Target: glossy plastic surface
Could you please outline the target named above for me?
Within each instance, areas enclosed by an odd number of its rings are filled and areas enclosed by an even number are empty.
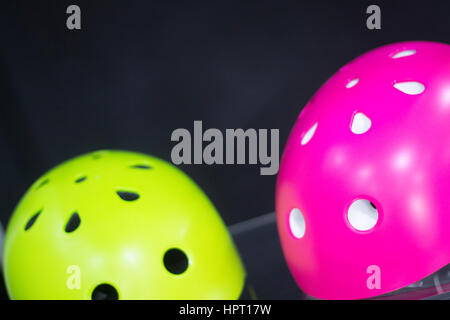
[[[225,226],[213,205],[202,191],[180,170],[165,162],[156,158],[137,153],[113,151],[102,151],[81,156],[64,163],[45,174],[30,188],[17,207],[8,226],[5,245],[5,278],[9,296],[14,299],[91,299],[95,287],[107,283],[116,289],[119,299],[238,299],[244,286],[245,272],[239,256]],[[169,272],[164,261],[165,252],[174,247],[184,252],[188,259],[187,269],[179,275]],[[75,222],[67,233],[67,224],[74,212],[78,214],[81,221],[77,228]],[[81,282],[79,289],[73,287],[73,277],[78,267]],[[30,220],[37,212],[41,212],[30,228]]]
[[[0,224],[0,272],[3,266],[3,254],[4,236],[4,232],[3,227],[1,221]]]
[[[343,67],[324,84],[308,103],[295,123],[283,155],[277,183],[276,198],[277,223],[282,246],[289,268],[300,287],[309,295],[323,299],[352,299],[373,297],[405,287],[433,273],[450,262],[450,45],[427,42],[405,42],[385,46],[366,53]],[[300,210],[304,221],[302,238],[295,237],[301,224],[290,226],[290,213],[295,209]],[[373,282],[376,271],[379,282]]]

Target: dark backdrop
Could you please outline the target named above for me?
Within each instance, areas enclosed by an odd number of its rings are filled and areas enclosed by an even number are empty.
[[[1,221],[6,222],[15,205],[30,184],[45,171],[60,162],[78,154],[101,148],[129,149],[152,154],[170,161],[171,148],[170,133],[179,126],[192,130],[193,120],[203,120],[204,127],[227,128],[279,128],[281,148],[301,108],[326,79],[347,61],[368,50],[387,43],[406,40],[431,40],[445,42],[450,40],[449,1],[298,1],[246,1],[242,0],[206,1],[98,1],[1,1],[0,8],[0,166]],[[228,224],[273,211],[275,176],[259,176],[259,166],[192,166],[181,166],[210,196]],[[66,7],[70,4],[80,5],[82,12],[82,31],[66,30]],[[369,31],[365,25],[367,5],[378,4],[382,11],[382,30]]]

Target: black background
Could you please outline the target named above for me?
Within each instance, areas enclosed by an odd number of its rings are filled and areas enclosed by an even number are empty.
[[[22,195],[33,181],[51,167],[66,159],[92,150],[108,148],[133,150],[148,153],[170,161],[171,133],[176,128],[188,128],[192,133],[194,120],[202,120],[205,128],[280,128],[280,153],[296,117],[309,98],[338,68],[361,53],[387,43],[409,40],[426,40],[446,42],[450,40],[450,1],[298,1],[246,1],[240,0],[206,1],[77,1],[2,1],[0,5],[0,216],[4,224]],[[207,192],[228,225],[274,210],[275,176],[259,176],[259,166],[230,166],[184,165],[180,167]],[[66,9],[69,4],[80,5],[82,13],[82,30],[69,31],[66,27]],[[366,9],[371,3],[381,6],[382,30],[366,29]]]

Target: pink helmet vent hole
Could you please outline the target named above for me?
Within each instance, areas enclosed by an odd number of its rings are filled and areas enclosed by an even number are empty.
[[[360,112],[357,113],[353,115],[351,126],[351,131],[355,134],[362,134],[367,132],[370,128],[372,124],[371,119],[364,114]]]
[[[346,84],[346,88],[348,89],[353,87],[359,82],[359,78],[355,78],[351,80]]]
[[[413,55],[416,53],[416,50],[403,50],[396,53],[392,56],[392,59],[396,59]]]
[[[359,231],[367,231],[372,229],[377,224],[379,215],[378,216],[378,211],[375,205],[371,201],[364,199],[358,199],[352,203],[348,209],[348,213],[347,217],[349,222],[352,227]]]
[[[318,125],[317,121],[304,135],[301,141],[301,144],[302,146],[307,144],[312,138],[314,135]]]
[[[302,213],[298,208],[293,208],[295,209],[292,209],[289,215],[289,227],[293,236],[298,239],[299,239],[303,237],[305,233],[306,226],[304,217]]]
[[[416,81],[410,81],[406,82],[398,82],[393,85],[396,89],[406,94],[411,95],[416,95],[420,94],[425,90],[425,86],[421,83]]]

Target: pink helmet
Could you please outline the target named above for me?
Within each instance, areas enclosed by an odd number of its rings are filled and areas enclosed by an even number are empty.
[[[307,104],[297,120],[291,133],[282,158],[276,189],[276,209],[279,234],[287,263],[298,285],[309,295],[323,299],[355,299],[373,297],[405,287],[435,272],[450,263],[450,45],[428,42],[404,42],[385,46],[366,53],[343,67],[325,83]]]

